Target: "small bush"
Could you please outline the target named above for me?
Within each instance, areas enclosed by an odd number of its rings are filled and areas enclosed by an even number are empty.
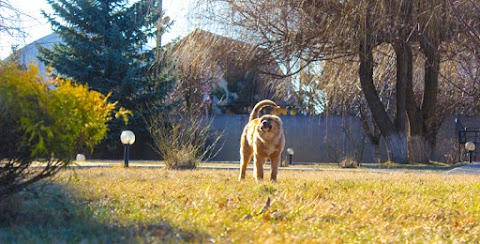
[[[76,85],[72,81],[58,79],[46,82],[40,75],[37,68],[31,64],[28,71],[21,70],[13,64],[0,64],[0,71],[0,201],[25,187],[46,177],[53,175],[66,166],[72,161],[76,149],[84,147],[92,150],[94,145],[100,142],[107,132],[106,123],[111,120],[114,115],[116,104],[106,102],[108,97],[94,91],[89,91],[88,86]],[[120,109],[116,114],[125,116],[130,112]],[[33,161],[41,163],[42,168],[32,168]],[[49,85],[55,85],[52,90]]]
[[[339,163],[340,167],[343,168],[358,168],[360,166],[359,162],[353,159],[345,158],[347,159],[345,159]]]
[[[451,138],[449,139],[445,139],[440,143],[438,143],[438,150],[443,157],[445,162],[452,165],[461,162],[462,160],[460,149],[460,145],[457,138]]]
[[[154,141],[154,147],[157,152],[162,155],[167,169],[195,169],[202,160],[206,160],[212,157],[216,151],[215,149],[221,137],[221,133],[217,133],[211,130],[211,125],[212,121],[203,120],[200,115],[188,115],[170,116],[166,114],[158,114],[152,117],[150,121],[150,132]]]

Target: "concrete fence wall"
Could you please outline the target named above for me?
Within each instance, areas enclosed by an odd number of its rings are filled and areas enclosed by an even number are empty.
[[[374,147],[365,134],[359,118],[354,116],[282,116],[283,125],[286,138],[286,144],[285,149],[290,148],[294,149],[295,153],[293,157],[293,162],[339,162],[347,158],[363,162],[375,162]],[[247,123],[248,119],[248,115],[217,115],[212,125],[213,128],[224,133],[222,140],[223,146],[218,153],[212,160],[229,161],[235,161],[239,160],[240,137],[244,127]],[[445,162],[457,162],[463,160],[464,155],[463,146],[458,144],[457,132],[455,130],[455,117],[451,117],[444,121],[438,133],[436,149],[433,160]],[[461,119],[468,128],[480,128],[480,117],[465,117]],[[380,149],[381,161],[387,160],[383,142],[381,142]],[[283,160],[287,159],[286,152],[284,152]],[[480,152],[480,147],[475,150]]]
[[[364,162],[373,162],[372,147],[364,135],[360,120],[352,116],[348,117],[332,116],[327,117],[321,116],[281,116],[283,123],[286,140],[286,144],[285,149],[290,148],[294,149],[295,153],[293,157],[293,162],[337,162],[342,160],[346,156]],[[248,121],[248,115],[216,115],[212,125],[213,128],[218,131],[223,131],[223,137],[220,144],[222,144],[219,153],[211,160],[228,161],[234,161],[239,160],[240,137],[244,127]],[[284,159],[286,159],[286,154],[284,151]]]
[[[293,162],[339,162],[347,158],[353,159],[362,162],[374,162],[373,146],[365,135],[359,118],[352,116],[282,116],[283,125],[286,138],[286,145],[285,149],[290,148],[294,149],[295,153],[293,157]],[[248,120],[248,115],[215,115],[212,124],[212,129],[218,132],[223,132],[223,136],[217,146],[218,154],[210,160],[215,161],[239,161],[239,153],[241,133]],[[455,118],[451,117],[444,122],[438,134],[437,145],[434,160],[452,162],[457,162],[465,156],[462,145],[458,144],[457,132],[455,130]],[[131,159],[147,159],[160,160],[161,156],[155,153],[148,142],[143,143],[140,137],[132,147]],[[480,117],[472,117],[470,118],[462,118],[463,123],[470,128],[480,128]],[[386,160],[385,149],[381,141],[380,155],[382,161]],[[117,155],[109,155],[115,158],[122,158],[123,151],[120,147]],[[286,152],[284,152],[283,160],[287,160]],[[480,144],[475,151],[480,152]]]

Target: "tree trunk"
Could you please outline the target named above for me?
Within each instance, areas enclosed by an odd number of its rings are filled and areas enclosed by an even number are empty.
[[[424,124],[423,119],[422,112],[416,102],[414,94],[412,80],[410,79],[407,84],[407,112],[409,120],[408,154],[409,162],[422,163],[429,163],[429,154],[426,146],[427,142],[423,136],[423,132]]]
[[[397,130],[401,131],[405,131],[407,122],[406,101],[407,86],[408,82],[412,80],[412,72],[411,67],[412,60],[412,55],[410,47],[403,41],[398,41],[393,45],[396,55],[396,68],[397,72],[396,77],[396,96],[397,110],[395,118],[395,126]]]
[[[160,65],[163,53],[161,48],[162,46],[162,41],[161,41],[164,30],[163,29],[163,5],[162,0],[157,0],[157,11],[159,15],[159,19],[157,20],[156,27],[157,28],[156,39],[155,64],[156,62],[155,69],[155,74],[157,78],[160,75],[161,71]]]
[[[362,126],[365,132],[368,139],[374,147],[372,150],[372,159],[373,157],[375,163],[379,163],[381,162],[380,153],[380,145],[381,133],[379,132],[378,125],[377,127],[373,120],[369,119],[367,115],[363,109],[361,105],[360,107],[360,117],[362,122]]]
[[[374,143],[373,146],[374,146],[372,151],[372,155],[375,163],[381,163],[380,150],[380,144],[378,143]]]
[[[409,120],[410,135],[408,138],[408,158],[410,162],[419,163],[429,163],[429,155],[423,135],[423,121],[420,110],[417,105],[413,90],[413,59],[411,47],[404,42],[398,41],[394,46],[397,58],[397,86],[398,88],[398,83],[405,84],[405,105]]]
[[[361,23],[361,32],[363,36],[361,38],[359,48],[359,55],[360,61],[359,72],[360,82],[362,86],[362,90],[364,94],[376,124],[377,124],[385,139],[387,149],[387,153],[389,160],[399,163],[408,163],[407,152],[406,137],[404,131],[398,131],[389,117],[379,97],[373,82],[373,68],[374,64],[373,57],[373,49],[375,42],[372,36],[372,28],[373,28],[371,16],[368,12],[370,9],[367,5],[365,19],[363,23]]]
[[[422,49],[424,53],[426,58],[425,65],[425,76],[424,80],[425,84],[422,107],[424,128],[423,129],[423,135],[429,144],[430,148],[430,155],[433,156],[435,148],[436,142],[436,138],[438,130],[437,121],[437,113],[436,109],[438,89],[438,81],[440,61],[440,55],[438,50],[438,46],[431,42],[421,41]]]
[[[408,139],[408,157],[410,162],[415,163],[429,163],[429,157],[428,153],[429,149],[428,144],[425,139],[420,135],[410,135]]]
[[[406,138],[405,133],[399,132],[398,132],[385,136],[384,137],[385,141],[387,150],[387,154],[388,160],[397,163],[408,163],[407,152],[407,142]]]

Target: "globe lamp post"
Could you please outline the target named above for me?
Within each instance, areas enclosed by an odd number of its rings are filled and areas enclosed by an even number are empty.
[[[473,153],[475,149],[475,144],[472,142],[470,141],[465,143],[465,150],[468,151],[469,155],[469,162],[472,163]]]
[[[288,148],[287,151],[288,156],[289,154],[289,163],[291,166],[292,162],[292,158],[294,154],[294,150],[292,148]]]
[[[120,138],[123,145],[124,143],[124,157],[125,167],[128,167],[129,161],[129,148],[135,141],[135,135],[132,131],[126,130],[124,131],[122,131]]]

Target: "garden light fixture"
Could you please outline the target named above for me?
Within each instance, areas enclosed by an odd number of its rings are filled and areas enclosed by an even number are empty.
[[[77,154],[76,157],[76,161],[81,162],[85,161],[86,159],[85,155],[83,154]]]
[[[292,148],[288,148],[287,151],[288,156],[289,154],[289,163],[291,166],[292,162],[292,158],[294,154],[294,150]]]
[[[469,160],[471,164],[472,162],[472,157],[473,153],[475,150],[475,144],[473,142],[469,141],[465,143],[465,150],[468,151],[469,155]]]
[[[135,141],[135,135],[132,131],[126,130],[124,131],[122,131],[120,138],[123,145],[124,143],[124,157],[125,167],[128,167],[129,159],[129,148]]]

